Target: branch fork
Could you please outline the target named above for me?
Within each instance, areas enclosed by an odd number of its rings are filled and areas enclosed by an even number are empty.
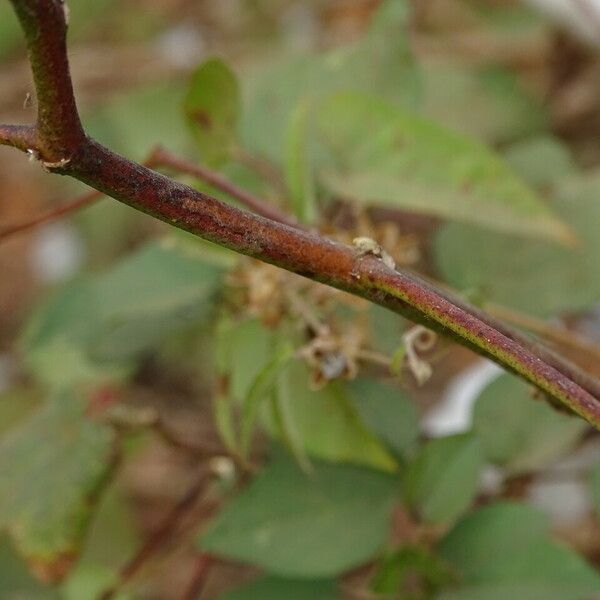
[[[21,23],[27,42],[38,102],[37,123],[33,126],[0,124],[0,144],[12,146],[37,158],[47,170],[76,178],[98,191],[168,223],[230,249],[367,299],[452,338],[515,373],[600,429],[600,381],[530,338],[406,270],[397,270],[370,252],[358,259],[356,248],[344,245],[302,228],[292,218],[263,203],[254,204],[248,194],[242,202],[264,216],[239,209],[177,182],[146,167],[123,158],[86,136],[77,111],[67,57],[66,36],[68,13],[62,0],[10,0]]]

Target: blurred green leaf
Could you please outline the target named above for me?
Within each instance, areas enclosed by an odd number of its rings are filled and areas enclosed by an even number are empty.
[[[425,547],[413,546],[404,546],[384,559],[378,567],[371,584],[371,589],[378,594],[382,594],[386,597],[429,598],[441,587],[453,581],[453,577],[447,565],[440,558]],[[415,580],[419,581],[419,587],[424,595],[404,596],[407,592],[403,588],[406,584],[409,589],[414,586]]]
[[[292,426],[301,440],[303,448],[308,455],[329,461],[350,463],[372,467],[393,472],[397,467],[395,460],[373,433],[366,428],[355,409],[344,384],[338,381],[329,383],[325,387],[315,390],[310,388],[310,374],[304,364],[299,361],[294,361],[288,365],[281,375],[278,381],[277,393]],[[277,435],[277,429],[271,424],[270,430]]]
[[[521,548],[529,546],[543,539],[548,527],[547,518],[539,511],[527,505],[507,502],[501,502],[479,509],[459,522],[442,540],[439,549],[441,556],[457,568],[466,582],[486,580],[486,570],[493,567],[495,560],[515,554]]]
[[[565,144],[546,133],[517,142],[509,146],[503,153],[504,158],[517,174],[534,187],[546,189],[560,183],[567,177],[574,174],[576,168],[574,160]]]
[[[241,100],[238,82],[235,75],[225,62],[217,58],[212,58],[202,63],[191,76],[185,96],[183,108],[187,125],[195,140],[202,162],[211,165],[218,164],[228,158],[236,142]]]
[[[475,497],[478,487],[480,472],[483,465],[482,452],[478,440],[471,434],[461,434],[433,440],[425,444],[408,468],[404,478],[404,488],[405,496],[410,506],[418,510],[426,522],[447,523],[455,520],[469,508]]]
[[[474,140],[448,130],[437,124],[375,96],[353,93],[332,95],[319,109],[319,128],[321,137],[331,153],[331,162],[321,169],[321,177],[330,191],[342,197],[365,203],[386,205],[454,220],[475,223],[495,230],[562,241],[573,241],[570,229],[552,213],[529,187],[517,177],[504,162],[487,147]]]
[[[7,1],[0,4],[0,59],[2,59],[17,47],[22,38],[22,32],[12,6]]]
[[[311,164],[311,155],[309,145],[309,119],[311,105],[307,99],[298,105],[291,115],[285,137],[285,152],[284,169],[288,188],[290,193],[295,215],[301,222],[308,223],[314,222],[316,215],[314,180],[313,168]]]
[[[62,585],[62,596],[63,600],[98,600],[103,592],[114,584],[115,580],[115,573],[111,570],[103,566],[87,564],[82,566],[78,565],[67,581]],[[123,592],[118,592],[113,596],[113,600],[133,600],[133,596],[129,593]]]
[[[4,536],[0,536],[0,600],[58,600],[60,596],[57,591],[48,586],[43,585],[32,576],[26,566],[16,554],[13,549],[8,538]]]
[[[218,351],[221,358],[220,362],[222,373],[227,375],[229,379],[229,395],[240,403],[246,397],[253,383],[272,358],[276,342],[274,332],[266,327],[257,319],[249,319],[238,323],[231,321],[218,335]]]
[[[71,284],[53,296],[34,316],[25,334],[23,346],[28,364],[43,382],[58,387],[81,381],[94,381],[123,377],[131,366],[132,361],[173,333],[209,315],[212,300],[220,284],[222,269],[220,265],[202,261],[194,254],[177,247],[174,242],[169,245],[151,243],[102,274]]]
[[[183,91],[181,84],[174,81],[168,81],[131,89],[114,95],[109,101],[95,106],[92,112],[84,112],[83,117],[87,133],[115,151],[122,153],[134,160],[143,160],[157,143],[167,145],[173,152],[189,152],[189,145],[186,129],[182,123],[180,108]]]
[[[12,387],[4,392],[0,393],[0,436],[6,431],[20,421],[26,419],[29,414],[38,407],[41,400],[41,393],[28,387]]]
[[[288,577],[318,578],[337,575],[366,561],[381,548],[387,537],[391,510],[398,493],[398,485],[394,478],[374,471],[346,466],[333,466],[316,463],[311,477],[307,476],[288,458],[278,456],[258,474],[251,484],[224,508],[201,538],[201,547],[206,551],[263,567],[275,574]]]
[[[281,348],[275,351],[273,356],[269,362],[262,368],[252,383],[243,402],[240,429],[240,443],[242,456],[246,456],[248,452],[255,423],[259,415],[259,411],[269,398],[276,384],[279,375],[293,356],[293,350],[291,344],[285,343]]]
[[[59,578],[78,552],[92,513],[93,500],[109,471],[112,453],[112,435],[108,428],[85,418],[83,404],[68,394],[53,398],[29,419],[4,435],[0,441],[0,476],[3,492],[0,496],[0,526],[7,528],[15,540],[19,550],[38,571],[46,573],[52,578]]]
[[[297,580],[272,577],[266,577],[219,597],[220,600],[339,600],[336,583],[332,580],[309,581],[302,579]]]
[[[529,386],[511,375],[503,375],[483,390],[475,405],[473,419],[473,429],[480,441],[487,460],[503,466],[512,474],[525,472],[545,466],[571,448],[587,428],[587,424],[580,420],[558,412],[542,400],[537,400],[531,397],[531,390]]]
[[[564,248],[540,241],[521,239],[486,231],[468,225],[450,224],[441,229],[435,241],[435,255],[438,266],[446,281],[456,288],[464,290],[479,290],[487,300],[538,316],[545,317],[562,312],[577,312],[595,305],[600,297],[600,237],[597,232],[600,219],[600,204],[598,200],[600,176],[596,175],[585,179],[571,179],[562,183],[552,204],[576,233],[581,243],[572,248]]]
[[[360,378],[350,383],[348,387],[350,400],[365,425],[393,450],[406,459],[414,448],[420,432],[417,409],[401,389],[372,379]]]
[[[407,35],[409,8],[406,0],[388,0],[381,4],[373,19],[371,28],[357,43],[322,54],[278,57],[270,63],[249,71],[244,83],[245,105],[241,126],[242,137],[249,150],[264,155],[276,164],[281,164],[285,151],[285,134],[291,115],[308,96],[315,99],[337,90],[360,90],[375,91],[394,101],[414,106],[419,93],[420,84],[417,70],[410,51]]]
[[[422,114],[453,130],[476,137],[487,143],[497,144],[510,142],[541,131],[546,127],[547,119],[543,106],[526,92],[515,73],[502,67],[490,66],[475,69],[470,65],[460,65],[454,61],[446,63],[438,63],[422,66],[423,92]]]
[[[551,540],[546,533],[547,524],[544,516],[534,509],[523,505],[507,503],[499,503],[479,510],[456,525],[441,543],[440,550],[443,557],[457,569],[462,578],[464,589],[446,593],[441,596],[444,600],[469,600],[473,598],[498,599],[511,597],[535,600],[550,598],[554,600],[582,600],[600,591],[600,576],[573,551]]]
[[[600,464],[593,466],[589,473],[589,488],[594,508],[596,514],[600,516]]]

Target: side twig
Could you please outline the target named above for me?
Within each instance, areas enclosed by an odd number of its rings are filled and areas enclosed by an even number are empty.
[[[73,177],[110,196],[141,211],[207,240],[314,280],[365,298],[450,337],[519,375],[600,428],[600,383],[552,352],[502,323],[496,323],[491,317],[404,270],[396,271],[374,255],[361,256],[355,249],[319,235],[242,210],[181,184],[116,154],[86,136],[81,127],[73,96],[66,52],[66,22],[62,2],[58,0],[11,0],[25,32],[38,98],[38,117],[36,146],[27,149],[35,151],[47,170]],[[22,149],[22,137],[16,136],[12,145]],[[12,144],[5,133],[4,143]]]
[[[165,544],[175,533],[179,525],[195,505],[201,493],[206,487],[209,474],[204,468],[197,479],[177,504],[172,509],[159,527],[139,549],[133,557],[120,570],[117,582],[101,594],[98,600],[110,600],[132,580],[140,571],[144,565],[163,548]]]

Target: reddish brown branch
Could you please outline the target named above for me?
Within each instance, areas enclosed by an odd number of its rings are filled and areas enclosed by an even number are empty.
[[[51,164],[72,160],[85,143],[86,137],[82,127],[76,106],[68,63],[66,43],[67,15],[68,8],[62,0],[11,0],[28,42],[29,60],[32,67],[38,105],[37,126],[38,134],[35,149],[44,161]]]
[[[29,220],[0,228],[0,244],[15,235],[52,221],[80,210],[92,204],[104,195],[99,192],[93,191],[79,197],[71,202],[49,210],[36,216]]]
[[[267,218],[294,227],[305,228],[297,220],[277,208],[263,201],[252,194],[236,185],[220,174],[197,164],[177,156],[161,147],[157,147],[150,156],[155,166],[169,167],[180,173],[189,174],[229,195],[254,212]]]
[[[374,256],[359,257],[355,249],[289,225],[246,212],[172,180],[112,152],[81,133],[70,82],[64,40],[65,29],[62,5],[58,0],[13,0],[27,37],[39,102],[39,152],[46,168],[75,178],[128,205],[212,242],[367,299],[445,334],[513,371],[600,428],[600,384],[546,349],[460,300],[405,271],[395,271]],[[44,90],[49,86],[62,88],[54,91]]]
[[[216,560],[215,558],[208,554],[201,554],[197,559],[193,575],[188,587],[185,591],[180,600],[198,600],[206,586],[211,567],[215,564]]]
[[[236,185],[220,174],[204,167],[182,158],[161,147],[156,147],[142,164],[151,168],[168,168],[177,172],[191,175],[226,193],[237,200],[243,205],[268,218],[300,228],[305,227],[284,212],[265,202]],[[78,211],[92,204],[104,195],[95,191],[83,195],[68,203],[56,208],[51,209],[25,221],[0,228],[0,243],[18,234]],[[14,147],[16,136],[8,131],[7,138]],[[24,127],[22,128],[33,132],[36,128]]]
[[[11,146],[26,152],[29,150],[36,151],[37,145],[37,127],[26,125],[0,125],[0,145],[6,145]]]
[[[123,567],[119,572],[118,581],[112,586],[104,591],[98,600],[110,600],[136,576],[147,562],[161,550],[174,534],[182,521],[190,512],[195,505],[200,495],[205,488],[209,477],[209,472],[204,468],[197,479],[181,499],[171,510],[159,527],[139,549],[136,553]]]

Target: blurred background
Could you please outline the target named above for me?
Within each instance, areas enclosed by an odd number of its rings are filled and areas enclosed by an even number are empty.
[[[328,75],[314,75],[314,64],[335,65],[343,50],[366,44],[365,58],[343,76],[354,86],[416,104],[420,113],[449,129],[468,135],[494,149],[585,241],[585,252],[573,259],[565,250],[506,240],[502,232],[489,237],[448,213],[387,205],[376,209],[363,233],[382,236],[381,223],[392,223],[398,234],[390,237],[397,261],[445,282],[513,323],[532,330],[589,371],[600,376],[600,176],[600,0],[413,0],[409,20],[403,25],[390,16],[373,35],[372,19],[381,2],[374,0],[71,0],[70,55],[76,94],[86,129],[101,142],[132,159],[142,161],[156,144],[219,169],[223,163],[205,154],[188,132],[183,107],[191,75],[201,62],[218,55],[230,66],[239,79],[244,116],[240,124],[244,150],[222,168],[233,180],[272,202],[282,201],[283,119],[301,96],[325,86]],[[169,233],[167,226],[107,199],[61,219],[2,238],[2,233],[86,192],[83,184],[48,174],[13,150],[0,147],[0,432],[20,419],[43,395],[24,356],[22,337],[46,300],[67,282],[103,272],[146,242]],[[212,420],[205,369],[176,361],[179,340],[143,357],[126,391],[106,386],[95,390],[94,403],[111,403],[114,394],[160,415],[174,446],[158,436],[144,438],[109,488],[92,531],[87,565],[99,573],[91,587],[101,591],[109,573],[128,559],[141,539],[153,533],[195,477],[198,453],[221,446]],[[600,439],[595,432],[579,430],[560,434],[558,455],[547,449],[555,440],[541,442],[543,459],[534,469],[516,467],[512,476],[492,465],[483,472],[481,492],[493,494],[504,485],[504,497],[524,498],[550,516],[553,529],[596,566],[600,564],[600,528],[587,478],[600,456]],[[501,370],[461,348],[443,346],[426,386],[409,380],[410,398],[418,408],[422,436],[446,436],[471,429],[473,403]],[[35,100],[20,31],[7,0],[0,0],[0,122],[30,122],[35,116]],[[197,554],[185,540],[185,522],[139,577],[135,597],[182,599],[198,566]],[[212,598],[254,576],[254,569],[224,562],[215,567],[201,598]],[[418,65],[418,86],[404,71],[402,37]],[[191,520],[196,526],[214,512],[213,496],[198,502]],[[95,597],[82,590],[88,580],[71,579],[71,598]],[[351,217],[338,206],[333,214],[343,226]],[[402,71],[403,90],[387,92]],[[196,348],[195,358],[211,350]],[[60,360],[60,348],[49,360]],[[189,441],[193,451],[180,451]]]

